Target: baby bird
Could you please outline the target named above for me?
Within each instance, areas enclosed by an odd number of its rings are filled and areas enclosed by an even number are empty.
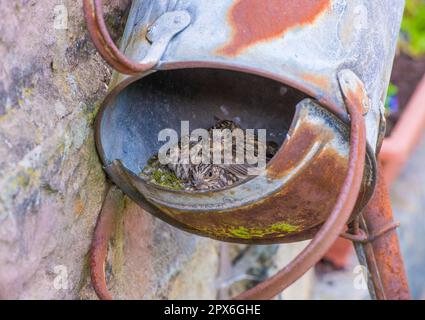
[[[232,160],[230,164],[208,164],[202,163],[198,164],[188,163],[184,163],[179,159],[175,162],[162,167],[163,169],[176,177],[181,183],[185,190],[191,191],[198,190],[214,190],[221,189],[234,184],[239,181],[246,179],[248,176],[248,168],[251,166],[246,163],[242,164],[235,164],[237,150],[235,138],[232,138]],[[210,156],[212,160],[213,146],[213,129],[217,129],[221,130],[228,129],[232,132],[237,129],[242,129],[239,125],[233,121],[229,120],[218,120],[209,130]],[[267,160],[271,159],[277,151],[277,144],[273,142],[267,142],[266,151]],[[254,151],[258,146],[258,138],[254,135]],[[189,142],[190,149],[197,144],[197,142]],[[175,147],[181,149],[181,140]],[[224,154],[224,149],[222,143],[222,159]]]
[[[185,181],[189,181],[192,187],[188,189],[197,190],[214,190],[223,188],[231,185],[247,176],[247,169],[244,168],[244,165],[232,165],[234,164],[224,165],[209,164],[199,163],[201,164],[184,163],[177,161],[178,162],[168,164],[168,168],[175,174],[177,178]],[[209,142],[212,147],[213,129],[221,129],[219,130],[228,129],[233,130],[240,127],[234,122],[229,120],[219,120],[214,126],[209,129]],[[189,145],[191,149],[197,143],[195,142],[190,142]]]
[[[224,187],[232,185],[239,180],[237,176],[231,173],[230,171],[220,167],[221,166],[210,164],[199,164],[197,165],[193,165],[191,175],[192,173],[192,185],[195,190],[215,190],[224,188]]]

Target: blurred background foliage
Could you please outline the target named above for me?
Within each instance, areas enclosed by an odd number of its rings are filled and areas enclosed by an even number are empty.
[[[425,59],[425,0],[406,0],[405,9],[401,27],[398,46],[401,53],[415,60],[420,60]],[[387,115],[396,114],[400,111],[400,105],[398,96],[399,90],[398,86],[391,81],[389,87],[385,104]]]
[[[403,19],[401,27],[401,34],[399,44],[402,51],[407,54],[413,57],[419,57],[425,55],[425,0],[406,0],[406,5]]]

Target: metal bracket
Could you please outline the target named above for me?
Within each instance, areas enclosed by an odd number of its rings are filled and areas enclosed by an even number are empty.
[[[167,47],[173,37],[188,27],[191,21],[191,17],[187,11],[173,11],[171,12],[167,12],[160,16],[148,29],[146,36],[147,40],[152,43],[152,45],[144,59],[139,63],[143,64],[156,65],[164,54]]]
[[[338,74],[338,79],[343,96],[347,99],[351,100],[356,101],[356,105],[362,106],[363,116],[367,114],[370,109],[371,104],[364,85],[357,75],[352,71],[348,69],[343,69]]]

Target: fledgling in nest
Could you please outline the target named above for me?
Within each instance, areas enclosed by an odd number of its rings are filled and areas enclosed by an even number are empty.
[[[247,178],[249,165],[247,164],[237,164],[233,161],[229,164],[203,164],[183,163],[180,159],[175,163],[164,166],[160,164],[157,156],[155,161],[151,161],[151,167],[153,162],[153,167],[160,168],[164,173],[167,179],[161,179],[166,181],[170,181],[169,174],[173,175],[179,183],[180,188],[176,187],[174,180],[170,188],[177,189],[182,189],[190,191],[199,190],[218,190],[234,184]],[[221,130],[228,129],[232,132],[237,129],[242,129],[239,125],[233,121],[229,120],[218,120],[216,124],[209,129],[209,143],[211,147],[210,152],[212,154],[213,129],[217,129]],[[273,142],[268,142],[266,148],[267,160],[271,159],[277,151],[277,144]],[[236,156],[235,141],[232,141],[232,161]],[[258,146],[258,139],[254,136],[254,151]],[[149,177],[150,173],[146,168],[143,171],[143,176]],[[189,147],[193,147],[196,143],[191,142]],[[156,180],[151,178],[150,181],[158,184]],[[177,147],[175,148],[180,148],[180,141]],[[162,180],[159,184],[163,185]]]

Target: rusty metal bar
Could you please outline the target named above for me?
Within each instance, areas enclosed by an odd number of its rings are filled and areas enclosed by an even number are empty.
[[[111,66],[120,73],[130,74],[145,70],[150,68],[150,66],[139,66],[125,58],[125,57],[116,47],[107,31],[103,17],[102,8],[97,1],[89,0],[83,0],[83,8],[88,29],[93,42],[99,53],[108,63]]]
[[[190,22],[190,17],[186,11],[179,11],[169,12],[163,15],[162,19],[158,19],[158,25],[154,24],[152,28],[147,30],[146,38],[152,43],[151,48],[146,55],[141,61],[134,61],[127,58],[116,46],[109,33],[103,17],[103,12],[101,0],[83,0],[83,8],[89,32],[95,46],[100,54],[108,63],[112,67],[118,72],[129,75],[143,73],[149,71],[157,64],[164,53],[170,40],[178,33],[187,27]],[[158,29],[161,31],[159,37],[153,30]]]
[[[399,244],[397,233],[395,228],[386,228],[386,226],[395,226],[388,189],[384,180],[382,168],[379,168],[377,186],[374,194],[369,204],[362,213],[367,233],[372,236],[371,241],[362,245],[366,255],[368,266],[376,265],[379,275],[379,280],[375,277],[374,281],[375,291],[379,292],[383,289],[383,294],[377,299],[400,300],[405,300],[410,299],[410,293],[409,288]]]
[[[107,258],[109,240],[111,239],[115,226],[115,220],[114,218],[119,209],[118,205],[123,196],[123,194],[121,190],[115,186],[108,184],[106,191],[106,195],[97,221],[91,245],[89,260],[90,264],[90,274],[93,287],[96,293],[101,300],[113,300],[112,296],[107,287],[105,270],[106,256]]]

